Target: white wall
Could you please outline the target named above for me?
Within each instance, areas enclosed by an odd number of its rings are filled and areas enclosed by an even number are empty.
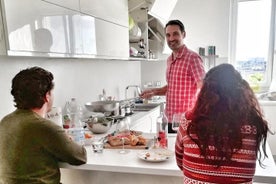
[[[5,115],[13,110],[13,99],[10,93],[11,85],[11,81],[15,74],[19,72],[22,69],[33,66],[40,66],[50,71],[54,74],[55,88],[54,92],[55,98],[54,106],[59,106],[63,107],[66,101],[72,97],[76,97],[80,104],[84,104],[86,102],[98,100],[98,95],[102,93],[102,89],[105,88],[107,95],[114,96],[119,100],[125,98],[125,87],[130,84],[135,84],[140,85],[141,81],[141,73],[140,62],[134,61],[117,61],[113,60],[109,61],[103,60],[75,59],[58,59],[36,58],[14,57],[0,56],[0,95],[1,99],[0,112],[0,119]]]
[[[177,19],[181,20],[184,24],[186,31],[186,37],[183,42],[187,45],[187,47],[197,52],[199,47],[206,47],[205,53],[207,54],[207,47],[210,45],[216,45],[216,52],[219,57],[216,61],[217,64],[227,62],[228,58],[228,44],[229,24],[229,20],[230,0],[204,0],[206,1],[198,0],[178,0],[170,19]],[[165,76],[166,66],[166,62],[162,60],[157,62],[153,61],[147,62],[142,62],[141,66],[142,76],[141,82],[144,84],[148,82],[160,81],[164,84],[166,84]]]
[[[216,46],[217,55],[221,57],[228,57],[228,44],[229,24],[230,0],[178,0],[170,19],[178,19],[182,21],[184,25],[186,30],[186,34],[185,43],[193,50],[198,52],[198,47],[206,47],[210,45]],[[207,50],[204,52],[207,54]]]

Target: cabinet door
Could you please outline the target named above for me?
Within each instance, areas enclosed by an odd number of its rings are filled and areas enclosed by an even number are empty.
[[[128,1],[126,0],[80,0],[80,11],[85,14],[88,14],[96,18],[102,19],[108,21],[121,25],[128,27]]]
[[[52,3],[63,7],[78,11],[80,10],[79,4],[79,0],[41,0],[43,1]]]
[[[80,15],[77,11],[74,11],[42,1],[32,0],[26,0],[22,1],[14,0],[6,0],[4,1],[8,40],[8,51],[10,55],[31,55],[47,56],[64,55],[81,54],[82,50],[82,43],[78,42],[80,35],[79,25]]]
[[[156,120],[157,118],[160,114],[160,107],[157,107],[142,118],[136,121],[131,128],[131,130],[141,131],[145,133],[156,133]]]
[[[4,29],[2,19],[2,14],[1,5],[1,1],[0,4],[0,55],[6,55],[5,39]]]
[[[129,43],[128,28],[115,24],[105,21],[99,19],[95,19],[95,25],[96,45],[96,52],[98,56],[110,56],[128,58],[129,54]]]

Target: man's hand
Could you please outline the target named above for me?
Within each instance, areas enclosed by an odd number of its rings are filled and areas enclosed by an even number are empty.
[[[153,90],[151,88],[150,90],[146,90],[141,93],[140,96],[140,97],[144,99],[148,99],[155,95]]]

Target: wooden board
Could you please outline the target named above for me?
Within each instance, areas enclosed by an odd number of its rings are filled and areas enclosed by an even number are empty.
[[[127,149],[145,149],[148,147],[145,145],[138,145],[134,146],[130,145],[124,145],[124,148]],[[122,144],[121,146],[112,146],[108,143],[107,142],[104,146],[105,149],[122,149],[123,148]]]

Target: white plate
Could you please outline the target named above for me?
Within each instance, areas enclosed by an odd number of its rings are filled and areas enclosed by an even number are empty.
[[[145,161],[152,162],[161,162],[167,160],[171,157],[173,156],[173,152],[171,150],[165,149],[152,149],[150,150],[145,150],[139,151],[137,155],[138,157],[139,158]]]

